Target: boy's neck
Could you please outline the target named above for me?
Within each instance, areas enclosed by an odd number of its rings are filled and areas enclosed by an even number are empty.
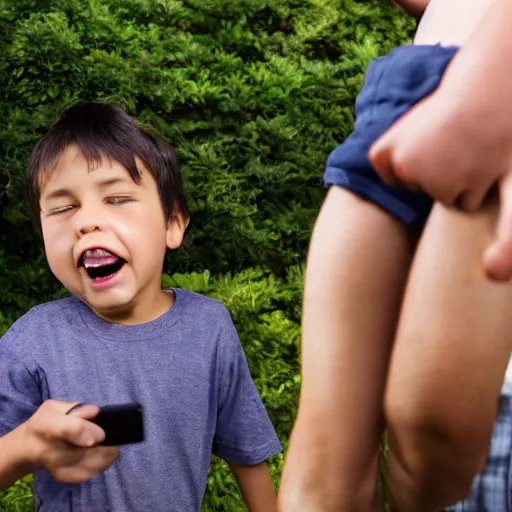
[[[175,295],[172,290],[166,290],[160,289],[155,293],[150,294],[146,293],[143,297],[139,297],[137,303],[126,310],[114,311],[106,313],[98,311],[89,305],[96,315],[107,322],[115,324],[132,325],[136,325],[150,322],[158,318],[167,312],[174,305]]]

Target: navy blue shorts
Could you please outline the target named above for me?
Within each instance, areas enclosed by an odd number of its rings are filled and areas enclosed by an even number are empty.
[[[448,64],[457,52],[458,47],[444,47],[440,45],[414,45],[410,44],[396,48],[386,56],[378,58],[371,62],[366,73],[362,89],[356,100],[356,118],[354,130],[349,137],[329,155],[324,176],[325,186],[337,185],[353,192],[376,204],[400,220],[408,227],[415,230],[421,230],[425,223],[432,207],[433,200],[424,193],[411,191],[400,185],[390,186],[384,183],[369,162],[368,153],[370,147],[396,120],[438,87]]]

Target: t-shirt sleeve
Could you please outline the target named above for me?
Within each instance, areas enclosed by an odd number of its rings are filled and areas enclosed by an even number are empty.
[[[0,436],[5,435],[25,421],[34,413],[41,403],[41,394],[37,372],[33,369],[31,370],[18,354],[16,350],[11,349],[10,345],[19,334],[14,326],[0,338]]]
[[[242,464],[255,465],[281,452],[282,448],[278,438],[258,392],[251,377],[246,358],[234,326],[227,312],[229,318],[223,331],[223,339],[219,341],[219,351],[218,358],[220,378],[218,415],[213,445],[213,453],[227,461]]]

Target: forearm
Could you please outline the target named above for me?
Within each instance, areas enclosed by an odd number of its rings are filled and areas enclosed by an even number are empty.
[[[249,512],[277,512],[277,497],[267,462],[263,462],[252,466],[233,463],[229,463],[230,468],[234,475],[238,483],[243,498]]]
[[[512,86],[512,70],[509,64],[512,58],[512,33],[510,29],[510,21],[512,17],[512,3],[508,0],[495,0],[486,11],[475,30],[471,34],[448,68],[440,86],[440,92],[451,94],[455,102],[459,98],[464,103],[460,110],[468,110],[468,118],[476,116],[480,110],[485,111],[487,119],[494,113],[501,119],[505,111],[512,124],[512,97],[510,93]],[[496,112],[490,111],[490,105],[495,106]],[[504,128],[500,124],[500,131]]]
[[[21,478],[33,471],[33,469],[24,455],[23,450],[24,443],[22,437],[22,432],[23,426],[21,426],[11,432],[0,438],[0,491],[5,490]]]
[[[428,5],[430,0],[392,0],[395,4],[399,6],[409,14],[413,16],[418,16],[422,14]]]

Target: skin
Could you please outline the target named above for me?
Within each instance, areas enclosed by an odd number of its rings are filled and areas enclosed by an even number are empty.
[[[430,0],[396,0],[392,3],[394,3],[399,6],[409,14],[413,16],[418,16],[423,13],[427,6]]]
[[[253,466],[251,466],[233,463],[229,463],[229,466],[236,479],[246,505],[249,512],[277,512],[277,500],[267,461]]]
[[[388,478],[395,507],[402,512],[436,512],[468,495],[472,480],[485,463],[497,407],[497,401],[511,351],[512,285],[489,281],[482,263],[483,255],[499,227],[499,209],[503,204],[495,196],[472,213],[460,213],[436,203],[418,247],[408,236],[403,226],[375,206],[337,187],[331,187],[317,220],[308,255],[304,296],[301,397],[297,419],[291,437],[279,495],[280,512],[380,511],[376,485],[377,451],[385,419],[388,423],[390,459]],[[464,124],[469,118],[445,103],[436,103],[432,96],[413,126],[412,121],[394,139],[391,154],[380,170],[382,176],[394,175],[402,168],[394,163],[409,163],[398,178],[410,186],[427,189],[427,184],[439,185],[440,194],[465,173],[469,161],[481,175],[489,170],[489,148],[466,136]],[[432,44],[445,31],[447,10],[475,10],[451,21],[459,24],[450,36],[452,44],[454,34],[471,49],[457,65],[469,74],[471,51],[484,63],[485,59],[477,53],[492,31],[483,32],[476,21],[490,4],[485,0],[468,3],[454,0],[450,3],[437,1],[422,23],[421,38],[427,37],[431,23]],[[493,127],[494,142],[483,136],[484,143],[495,143],[496,165],[501,171],[509,146],[505,137],[497,137]],[[510,111],[502,101],[500,113],[489,108],[484,112],[494,115],[505,134]],[[485,96],[473,112],[468,95],[464,104],[475,128],[478,110],[480,127]],[[412,148],[414,157],[437,165],[415,167],[417,160],[399,160],[398,148],[405,152]],[[447,82],[453,105],[457,83],[455,73]],[[497,24],[497,14],[483,21]],[[465,149],[465,153],[450,157],[452,151]],[[380,154],[374,149],[370,156],[376,161]],[[502,23],[510,19],[501,11]],[[496,0],[495,9],[504,5]]]

